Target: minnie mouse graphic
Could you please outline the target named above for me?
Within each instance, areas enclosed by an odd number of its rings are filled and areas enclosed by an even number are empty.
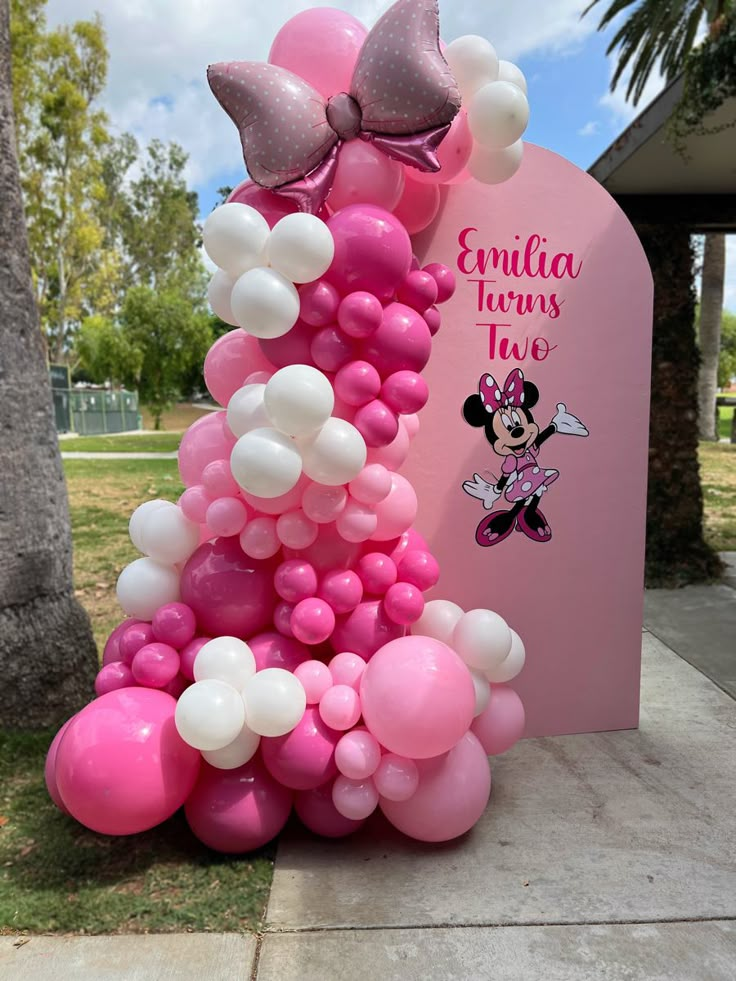
[[[530,411],[539,401],[539,391],[535,385],[525,380],[522,371],[517,368],[510,371],[502,389],[490,373],[480,377],[478,393],[467,397],[463,407],[464,420],[473,427],[484,428],[486,438],[496,454],[504,458],[501,475],[494,486],[475,473],[472,481],[463,482],[464,492],[481,501],[487,510],[491,510],[505,489],[506,500],[513,506],[508,510],[495,510],[481,521],[476,530],[476,542],[484,547],[498,544],[509,536],[515,527],[534,542],[548,542],[551,538],[551,529],[539,506],[541,496],[559,476],[558,470],[540,468],[537,458],[542,444],[556,433],[586,437],[590,434],[584,424],[575,416],[568,412],[564,403],[557,403],[557,412],[548,426],[541,432]]]

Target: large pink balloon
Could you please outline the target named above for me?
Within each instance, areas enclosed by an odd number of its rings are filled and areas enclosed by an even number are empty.
[[[243,766],[229,770],[216,769],[203,762],[200,777],[186,803],[185,814],[190,827],[197,838],[210,848],[225,853],[240,854],[255,850],[274,838],[282,829],[289,816],[292,800],[292,793],[273,779],[257,756]]]
[[[353,72],[360,50],[368,31],[356,18],[345,12],[331,8],[317,7],[302,11],[285,23],[274,39],[268,59],[270,63],[287,69],[305,80],[327,98],[349,91]]]
[[[378,520],[378,525],[370,539],[377,541],[388,541],[396,538],[408,530],[416,518],[418,507],[417,495],[411,483],[400,474],[392,473],[391,478],[392,486],[388,496],[382,501],[375,505],[375,510]]]
[[[257,339],[238,329],[233,329],[216,340],[207,353],[204,364],[204,378],[209,392],[220,405],[226,406],[234,393],[245,384],[245,380],[250,374],[260,371],[272,371],[273,367],[261,351]]]
[[[344,295],[358,291],[373,293],[381,300],[390,299],[410,270],[412,258],[411,240],[406,230],[397,218],[383,209],[370,205],[351,205],[334,214],[327,223],[335,242],[335,255],[332,264],[325,277]]]
[[[391,801],[381,797],[380,806],[387,819],[399,830],[411,837],[422,841],[435,842],[451,840],[467,832],[481,817],[489,801],[491,785],[491,772],[485,752],[473,732],[467,732],[449,752],[432,759],[416,761],[419,772],[419,787],[407,801]]]
[[[334,757],[335,746],[344,733],[329,728],[323,721],[317,706],[307,706],[302,718],[293,731],[283,736],[261,739],[261,748],[264,764],[275,779],[285,786],[297,790],[309,790],[320,786],[333,778],[338,773]]]
[[[302,822],[309,830],[324,837],[333,838],[343,837],[355,832],[362,827],[365,822],[353,820],[346,818],[337,811],[332,800],[332,791],[333,781],[314,789],[295,793],[294,805],[295,811]]]
[[[201,545],[186,562],[181,577],[181,598],[194,612],[200,633],[214,637],[228,635],[246,639],[271,624],[274,609],[278,598],[273,585],[273,576],[277,563],[249,558],[241,549],[238,537],[230,538],[219,538]]]
[[[73,718],[58,747],[55,770],[58,791],[69,812],[86,827],[103,834],[116,835],[134,834],[151,828],[172,816],[189,796],[199,771],[201,754],[182,740],[176,728],[174,717],[176,702],[172,696],[159,690],[136,687],[112,691],[92,701]]]
[[[506,752],[521,738],[525,725],[525,711],[520,696],[511,688],[502,684],[492,684],[490,702],[482,714],[473,720],[472,729],[488,755],[497,755]]]
[[[429,758],[448,751],[470,727],[475,706],[474,686],[469,670],[456,653],[439,641],[425,636],[408,636],[391,642],[380,649],[369,662],[362,677],[360,695],[364,721],[369,730],[379,743],[393,753],[415,759]]]
[[[405,629],[389,619],[384,610],[383,600],[369,600],[360,603],[349,615],[338,618],[330,641],[336,653],[349,651],[367,660],[386,644],[403,636]]]
[[[63,724],[54,737],[47,753],[44,769],[44,777],[48,793],[57,808],[67,815],[70,813],[68,809],[61,798],[57,785],[56,778],[56,759],[59,746],[69,726],[76,716],[74,716]]]
[[[185,433],[179,446],[178,457],[179,470],[183,483],[188,487],[200,483],[203,471],[208,464],[221,459],[229,460],[231,453],[236,441],[226,422],[226,412],[223,410],[210,413],[194,422]]]
[[[371,204],[393,212],[401,198],[405,183],[404,166],[369,143],[356,139],[346,143],[341,147],[332,188],[326,202],[329,209],[336,212],[350,205],[361,204]]]

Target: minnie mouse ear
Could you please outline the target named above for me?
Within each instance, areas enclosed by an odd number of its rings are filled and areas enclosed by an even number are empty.
[[[524,397],[523,408],[528,410],[534,407],[537,403],[539,399],[539,391],[536,385],[526,380],[524,382]]]
[[[464,420],[470,425],[474,427],[484,427],[490,418],[490,414],[486,410],[484,404],[479,394],[474,394],[465,399],[462,412]]]

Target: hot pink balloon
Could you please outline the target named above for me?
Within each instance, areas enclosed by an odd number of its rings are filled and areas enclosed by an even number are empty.
[[[414,235],[429,227],[436,217],[439,211],[441,198],[439,187],[435,183],[421,184],[411,178],[414,173],[420,173],[413,168],[406,168],[406,179],[400,199],[392,211],[402,223],[410,235]]]
[[[317,330],[302,320],[298,320],[296,324],[285,334],[280,337],[269,339],[263,339],[259,340],[260,351],[272,370],[296,363],[314,366],[314,362],[311,351],[311,345]]]
[[[200,777],[186,803],[185,812],[188,824],[196,837],[211,849],[229,854],[242,854],[259,848],[275,837],[283,828],[291,811],[292,797],[291,792],[273,779],[256,756],[243,766],[229,770],[217,769],[203,762]]]
[[[122,660],[122,656],[119,647],[120,640],[127,629],[131,626],[142,622],[133,618],[129,618],[124,620],[112,630],[105,644],[102,661],[103,666],[108,663]]]
[[[414,759],[427,758],[448,751],[470,727],[475,707],[474,685],[469,670],[454,651],[439,641],[424,636],[410,636],[393,641],[380,649],[369,662],[361,681],[361,702],[365,724],[378,741],[391,752]]]
[[[44,777],[48,793],[57,808],[63,813],[68,815],[70,813],[68,809],[61,798],[56,781],[56,759],[59,746],[69,726],[75,717],[75,715],[63,724],[54,737],[48,750],[45,762],[44,771]]]
[[[416,761],[419,772],[419,784],[415,793],[406,801],[391,801],[381,797],[380,807],[387,819],[399,830],[410,837],[423,841],[433,842],[448,841],[465,833],[480,819],[488,803],[491,786],[491,772],[484,749],[472,732],[467,732],[450,751],[435,758]]]
[[[324,576],[320,584],[318,593],[321,598],[327,601],[337,615],[345,614],[355,609],[363,597],[363,583],[354,571],[347,569],[337,569],[329,572]]]
[[[122,661],[112,661],[102,666],[95,679],[94,687],[96,695],[100,696],[108,692],[127,687],[135,686],[137,683],[130,666]]]
[[[273,586],[274,562],[255,560],[245,555],[237,538],[220,538],[200,546],[187,561],[181,576],[181,600],[189,605],[195,614],[200,631],[214,637],[224,635],[247,638],[264,629],[270,624],[277,597]]]
[[[300,318],[309,325],[315,328],[324,327],[336,321],[340,300],[340,295],[333,285],[324,280],[318,280],[301,287],[299,291],[300,299]]]
[[[335,258],[325,277],[344,295],[358,291],[372,293],[380,299],[390,299],[410,270],[412,256],[411,241],[403,225],[391,214],[383,209],[370,205],[351,205],[334,214],[327,223],[335,241]]]
[[[227,203],[242,203],[254,208],[263,216],[271,229],[280,220],[287,215],[295,213],[298,209],[296,203],[286,197],[268,190],[248,179],[236,186],[227,198]]]
[[[201,483],[202,474],[207,464],[220,459],[229,459],[236,440],[226,423],[226,411],[211,412],[194,422],[182,437],[178,453],[178,464],[182,481],[187,486]]]
[[[422,270],[412,270],[398,289],[397,298],[402,303],[422,314],[437,302],[438,294],[438,283],[430,273]]]
[[[150,829],[173,815],[190,795],[199,771],[201,754],[181,740],[174,721],[175,700],[164,692],[146,688],[125,688],[104,695],[90,703],[72,720],[58,748],[56,760],[56,780],[59,793],[70,813],[85,826],[102,834],[127,835]]]
[[[156,641],[167,644],[178,649],[185,647],[194,638],[196,631],[196,621],[193,611],[184,603],[175,602],[166,604],[158,609],[154,615],[152,622],[152,630]]]
[[[364,821],[357,821],[346,818],[336,810],[332,799],[333,781],[312,790],[297,792],[294,798],[294,808],[302,823],[311,831],[324,837],[333,838],[343,837],[353,833],[363,826]]]
[[[151,688],[164,688],[178,675],[180,667],[180,659],[177,651],[169,645],[155,642],[142,647],[136,654],[131,663],[131,669],[133,677],[138,684]]]
[[[190,682],[194,682],[194,662],[199,651],[212,638],[204,636],[198,636],[191,641],[180,651],[180,671],[183,677]]]
[[[473,720],[471,728],[488,755],[499,755],[510,749],[523,735],[525,724],[525,711],[520,696],[511,688],[502,684],[492,684],[490,702],[482,714]]]
[[[386,378],[396,372],[406,370],[421,372],[428,362],[432,347],[432,338],[425,319],[415,310],[408,306],[398,303],[391,303],[385,308],[382,322],[378,329],[361,344],[362,357],[377,367],[382,377]]]
[[[144,621],[131,621],[129,626],[123,631],[119,639],[118,646],[121,660],[128,665],[130,665],[136,653],[144,646],[155,641],[155,637],[151,624]]]
[[[204,376],[207,387],[213,398],[222,406],[226,406],[233,394],[245,384],[245,379],[254,372],[265,370],[272,371],[272,366],[262,354],[257,339],[239,329],[233,329],[216,340],[207,354],[204,364]]]
[[[422,172],[414,168],[407,168],[407,177],[426,185],[435,185],[451,183],[462,174],[466,167],[473,147],[473,138],[468,122],[467,112],[461,109],[451,124],[450,130],[438,149],[437,154],[441,166],[439,171],[433,172]]]
[[[273,631],[268,631],[249,638],[248,644],[255,657],[257,671],[269,668],[279,668],[287,671],[294,672],[298,666],[310,659],[311,653],[307,648],[296,640]]]
[[[317,706],[307,706],[302,719],[292,731],[285,736],[261,739],[261,749],[264,763],[273,777],[285,786],[297,790],[308,790],[321,786],[336,775],[337,769],[334,758],[335,747],[342,734],[329,728],[322,720]]]
[[[405,184],[404,166],[370,144],[359,140],[354,140],[342,146],[331,190],[326,202],[328,207],[335,212],[350,205],[359,204],[370,204],[391,211],[395,209],[401,199]]]
[[[338,618],[330,643],[337,652],[346,651],[354,652],[366,660],[372,657],[379,648],[392,641],[403,636],[404,629],[390,620],[384,612],[382,600],[369,600],[360,603],[348,616]]]

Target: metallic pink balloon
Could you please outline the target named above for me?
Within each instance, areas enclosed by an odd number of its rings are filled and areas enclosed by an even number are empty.
[[[328,727],[323,721],[316,706],[308,705],[301,720],[291,732],[281,737],[263,738],[260,745],[264,763],[273,777],[285,786],[297,790],[308,790],[321,786],[336,775],[337,769],[334,757],[335,746],[343,734]]]
[[[187,645],[194,638],[196,630],[196,621],[193,611],[183,603],[175,602],[160,607],[153,616],[152,625],[153,634],[158,642],[171,645],[179,650]]]
[[[344,296],[356,292],[368,292],[382,300],[392,299],[398,285],[405,279],[410,270],[412,255],[411,241],[405,228],[391,213],[372,205],[351,205],[334,214],[327,222],[335,242],[335,256],[326,277]],[[375,336],[375,332],[363,343],[368,343]],[[373,363],[372,357],[365,359]],[[400,367],[410,367],[401,363]]]
[[[119,661],[123,659],[119,648],[120,640],[127,629],[131,626],[142,622],[133,618],[127,618],[114,628],[107,640],[103,651],[102,664],[103,666],[111,662]]]

